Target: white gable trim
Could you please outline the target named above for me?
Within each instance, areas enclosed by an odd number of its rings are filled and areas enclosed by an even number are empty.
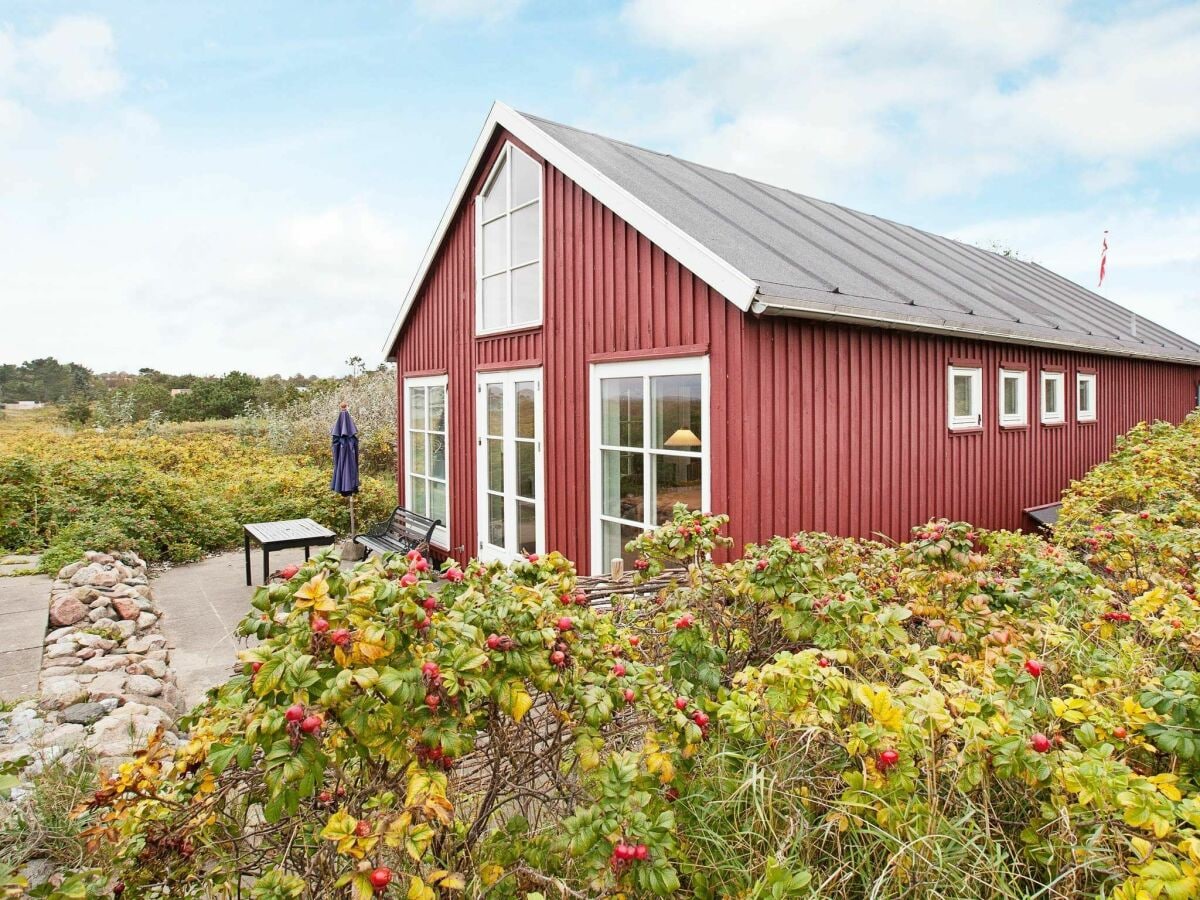
[[[749,310],[759,287],[754,281],[578,156],[512,108],[497,101],[491,109],[453,194],[407,292],[383,349],[385,355],[389,355],[458,209],[497,127],[506,129],[601,203],[744,312]]]

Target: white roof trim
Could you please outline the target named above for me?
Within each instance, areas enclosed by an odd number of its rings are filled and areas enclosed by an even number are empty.
[[[388,357],[440,247],[497,127],[503,127],[621,218],[743,311],[748,311],[758,291],[758,284],[578,156],[512,108],[497,101],[491,109],[457,185],[405,296],[383,349]]]

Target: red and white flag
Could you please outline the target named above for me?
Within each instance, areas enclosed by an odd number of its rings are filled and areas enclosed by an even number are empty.
[[[1100,263],[1098,287],[1102,286],[1106,271],[1106,262],[1108,245],[1107,244],[1107,237],[1108,231],[1105,229],[1102,244],[1102,250]]]

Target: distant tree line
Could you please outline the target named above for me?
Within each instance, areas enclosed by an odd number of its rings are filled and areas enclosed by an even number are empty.
[[[287,406],[307,391],[331,385],[335,380],[302,375],[259,377],[235,370],[220,376],[174,375],[143,367],[135,373],[96,373],[76,363],[61,363],[52,357],[0,366],[0,403],[30,400],[59,405],[65,418],[75,423],[121,424],[156,418],[172,421],[193,421],[236,417],[250,408]]]

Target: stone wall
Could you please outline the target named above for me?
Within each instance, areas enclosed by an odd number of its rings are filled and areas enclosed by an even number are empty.
[[[169,744],[177,739],[171,728],[184,710],[183,699],[171,671],[166,639],[158,627],[162,612],[155,603],[146,576],[146,565],[133,554],[88,553],[85,559],[62,568],[51,588],[48,626],[42,660],[38,698],[15,708],[0,725],[0,761],[29,755],[37,768],[60,758],[66,762],[83,752],[99,759],[101,766],[109,768],[136,752],[160,725],[166,726]]]

